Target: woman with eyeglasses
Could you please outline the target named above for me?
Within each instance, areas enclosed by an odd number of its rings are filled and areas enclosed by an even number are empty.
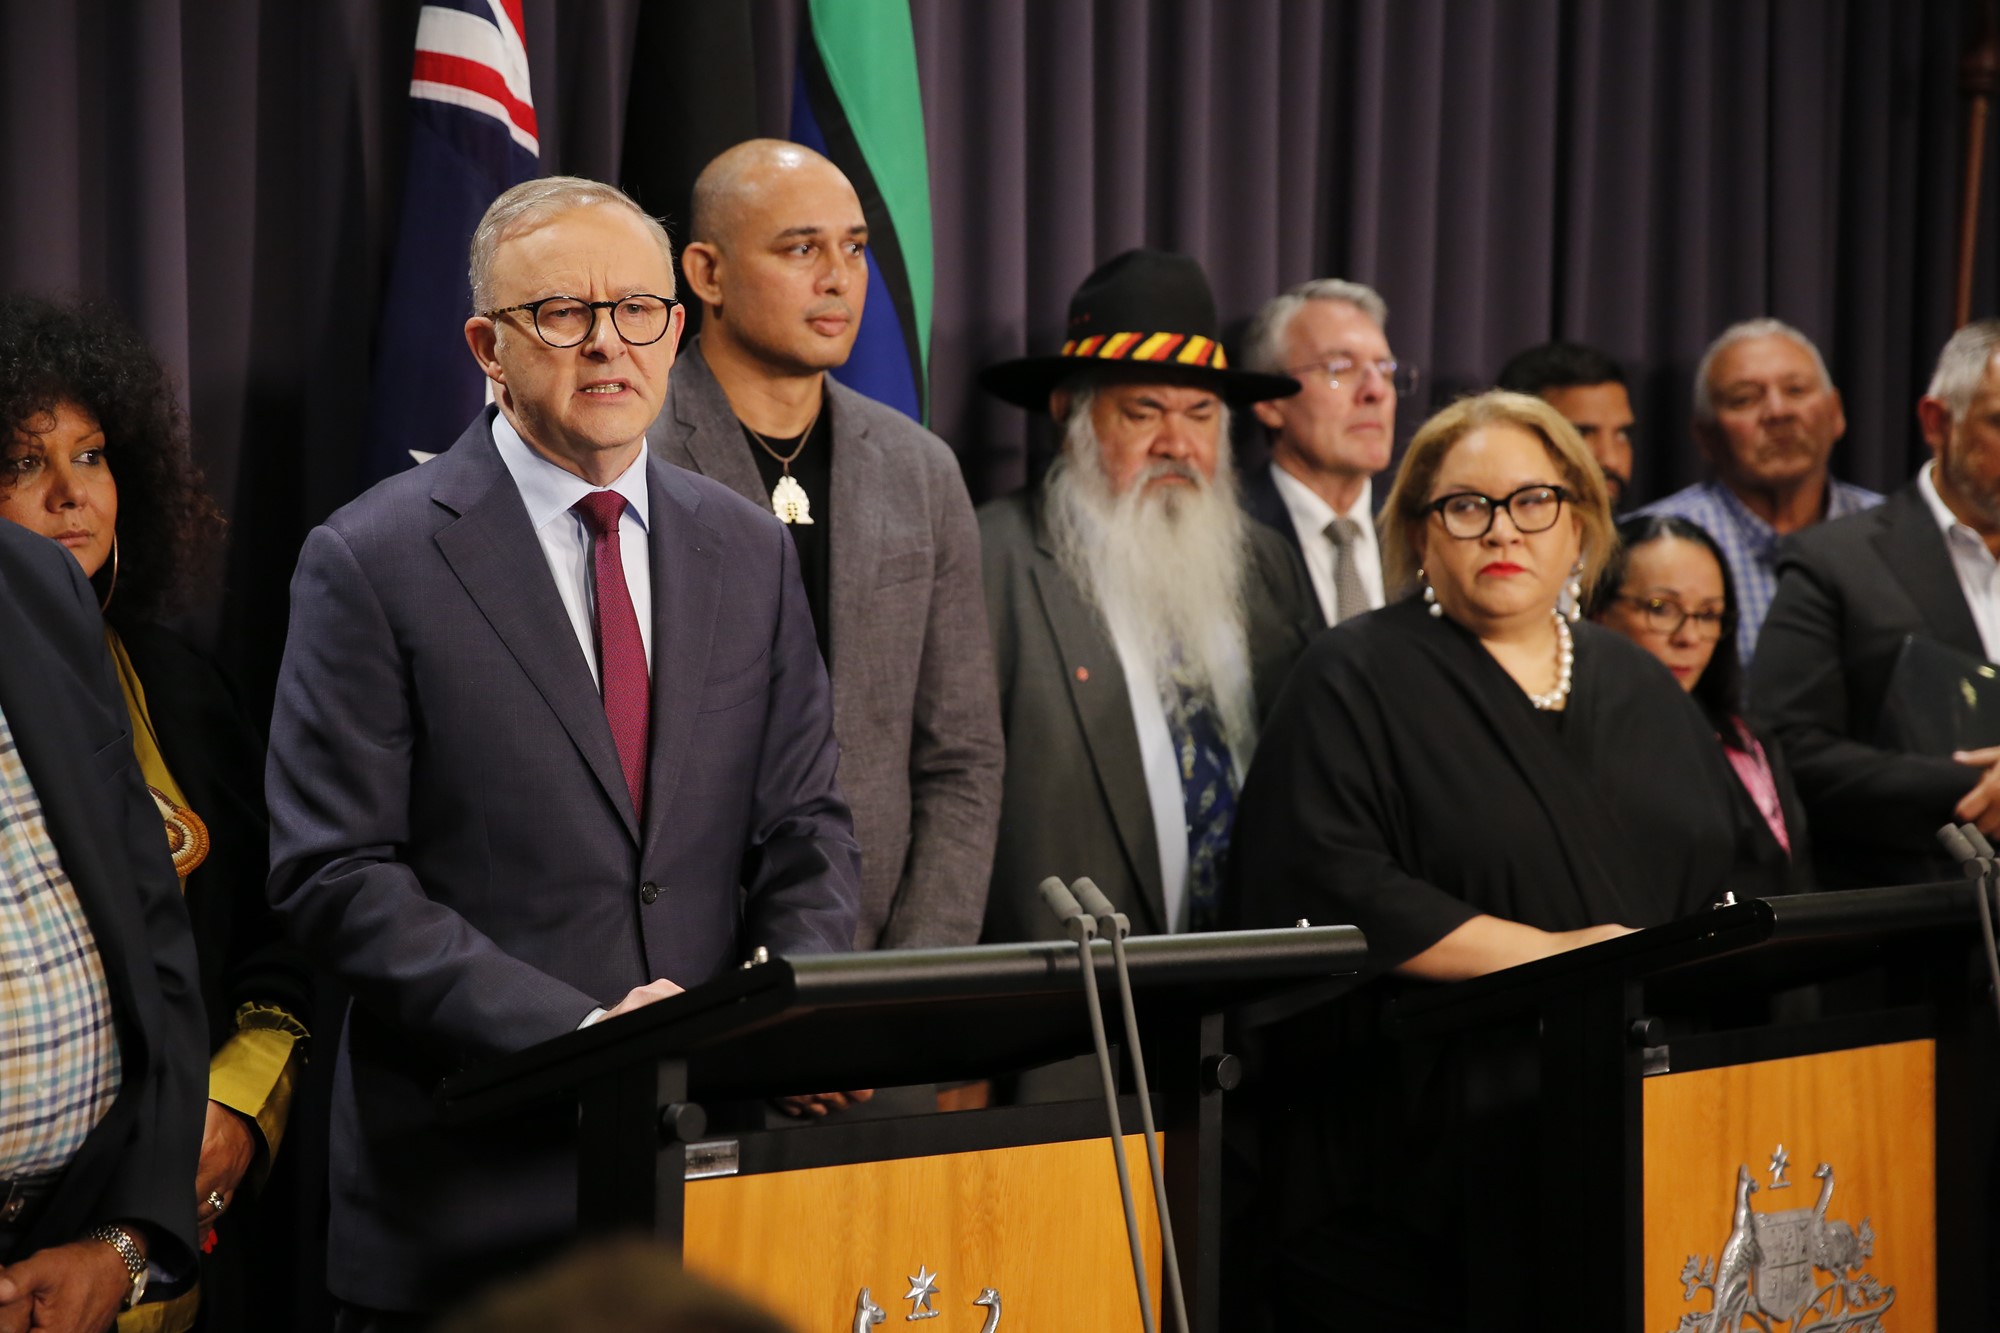
[[[1425,423],[1410,445],[1378,523],[1391,604],[1320,635],[1276,699],[1239,801],[1228,893],[1244,926],[1355,923],[1366,932],[1376,981],[1335,1006],[1300,1018],[1268,1042],[1273,1103],[1262,1107],[1267,1275],[1277,1326],[1410,1329],[1486,1327],[1474,1312],[1495,1296],[1467,1273],[1513,1243],[1509,1235],[1464,1236],[1458,1206],[1467,1173],[1525,1172],[1527,1153],[1498,1147],[1494,1102],[1532,1106],[1530,1093],[1482,1082],[1450,1044],[1382,1040],[1379,1010],[1410,986],[1475,977],[1700,911],[1728,890],[1738,855],[1722,757],[1702,716],[1639,647],[1601,626],[1569,620],[1613,550],[1613,531],[1602,473],[1571,426],[1540,399],[1497,391],[1457,402]]]
[[[1629,518],[1617,527],[1619,542],[1585,611],[1589,618],[1620,632],[1660,660],[1707,716],[1734,775],[1730,788],[1744,836],[1745,852],[1767,876],[1764,892],[1799,892],[1813,887],[1803,806],[1777,748],[1742,716],[1742,671],[1736,652],[1736,605],[1727,563],[1711,534],[1684,518],[1659,515]]]

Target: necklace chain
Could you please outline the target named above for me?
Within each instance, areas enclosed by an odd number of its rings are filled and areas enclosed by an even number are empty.
[[[809,441],[824,406],[824,393],[797,445],[789,454],[780,454],[761,433],[743,423],[743,427],[752,437],[774,460],[779,461],[788,476],[790,463],[797,459]]]

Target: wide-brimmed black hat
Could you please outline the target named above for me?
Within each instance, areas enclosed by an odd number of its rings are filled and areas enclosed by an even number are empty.
[[[1065,341],[1059,354],[1015,359],[988,367],[978,376],[982,388],[1006,401],[1033,410],[1047,410],[1051,391],[1082,373],[1102,371],[1121,379],[1169,382],[1207,389],[1231,403],[1247,403],[1292,395],[1302,387],[1294,378],[1229,369],[1220,343],[1215,303],[1203,269],[1190,257],[1147,249],[1133,249],[1105,262],[1087,277],[1072,297]]]

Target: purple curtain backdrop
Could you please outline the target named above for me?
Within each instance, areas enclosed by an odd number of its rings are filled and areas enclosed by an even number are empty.
[[[1637,488],[1656,495],[1695,475],[1686,433],[1689,374],[1704,341],[1730,320],[1774,312],[1820,338],[1847,399],[1850,432],[1836,465],[1855,480],[1892,487],[1919,457],[1911,407],[1949,321],[1959,158],[1964,0],[1458,0],[912,0],[931,154],[936,259],[932,424],[958,448],[976,498],[1004,493],[1025,479],[1033,423],[972,387],[981,364],[1055,344],[1070,290],[1100,258],[1142,242],[1192,252],[1209,268],[1226,320],[1240,320],[1278,288],[1322,274],[1368,280],[1388,297],[1394,346],[1426,369],[1422,401],[1404,407],[1405,436],[1430,401],[1483,383],[1512,350],[1557,334],[1599,344],[1633,368],[1643,426]],[[50,4],[0,2],[0,141],[11,187],[0,200],[0,281],[12,287],[107,294],[123,304],[181,377],[209,478],[235,522],[229,589],[200,623],[257,692],[274,671],[287,577],[304,528],[350,496],[365,406],[371,332],[395,221],[414,2]],[[677,70],[633,57],[641,0],[526,0],[530,57],[547,168],[617,179],[628,133],[675,134],[647,105],[700,115],[671,96]],[[741,73],[764,133],[787,124],[802,0],[748,0],[756,57]],[[2000,134],[1992,137],[1975,310],[2000,309]],[[739,0],[648,0],[675,22]]]

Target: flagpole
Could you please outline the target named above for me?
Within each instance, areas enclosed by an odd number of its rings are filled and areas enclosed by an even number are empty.
[[[1992,99],[2000,87],[2000,20],[1996,19],[1995,0],[1985,0],[1979,6],[1980,30],[1971,38],[1960,65],[1961,90],[1968,99],[1966,114],[1966,152],[1960,220],[1954,328],[1963,328],[1970,319],[1987,120]]]

